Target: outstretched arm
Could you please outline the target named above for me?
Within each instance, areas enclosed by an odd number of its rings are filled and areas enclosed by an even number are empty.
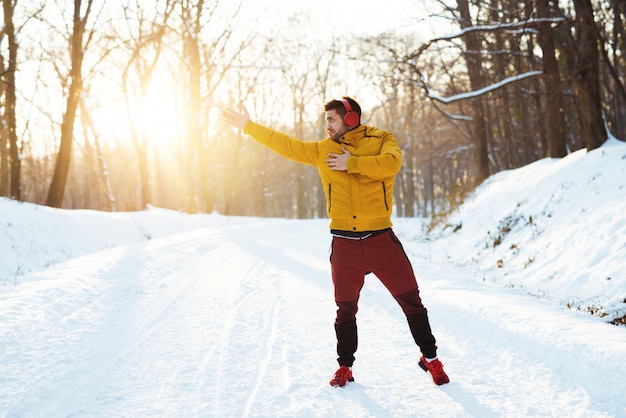
[[[222,116],[225,121],[233,126],[238,129],[243,130],[245,126],[250,119],[249,114],[244,105],[243,109],[243,113],[238,112],[231,108],[227,108],[222,112]]]
[[[250,117],[245,107],[242,108],[243,113],[237,111],[231,108],[227,108],[222,111],[222,117],[224,121],[236,128],[242,130],[248,135],[258,142],[286,158],[302,163],[315,166],[317,158],[317,149],[316,142],[304,142],[300,139],[292,138],[285,134],[251,121]]]

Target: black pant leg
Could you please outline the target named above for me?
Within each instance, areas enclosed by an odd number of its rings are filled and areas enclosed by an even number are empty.
[[[355,359],[354,354],[357,351],[358,341],[356,319],[351,320],[351,321],[335,324],[335,328],[337,339],[337,345],[338,363],[345,366],[352,367],[353,363]]]

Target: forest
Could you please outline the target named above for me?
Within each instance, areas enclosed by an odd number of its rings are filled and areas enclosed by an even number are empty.
[[[517,168],[542,158],[561,158],[577,150],[598,148],[610,137],[626,140],[626,0],[414,0],[412,8],[427,10],[428,14],[380,34],[348,36],[330,31],[303,31],[311,22],[306,14],[295,12],[279,23],[272,20],[272,9],[251,11],[245,0],[55,0],[3,0],[3,25],[0,34],[0,196],[60,208],[127,212],[153,206],[193,213],[217,212],[226,215],[299,218],[325,217],[324,195],[315,169],[284,160],[228,126],[219,116],[225,106],[246,106],[254,120],[303,140],[314,141],[325,138],[323,103],[347,94],[362,103],[363,123],[393,132],[403,149],[403,168],[396,178],[395,201],[397,216],[441,218],[459,205],[470,191],[495,172]]]

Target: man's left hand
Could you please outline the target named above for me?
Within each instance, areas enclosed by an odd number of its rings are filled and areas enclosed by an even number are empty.
[[[225,121],[238,129],[243,130],[245,126],[250,119],[249,113],[248,112],[244,105],[243,108],[243,112],[238,112],[231,108],[227,108],[222,112],[222,116]]]
[[[326,159],[326,163],[331,170],[339,171],[343,171],[347,170],[347,164],[348,158],[352,155],[349,151],[342,146],[341,148],[343,152],[342,154],[330,153],[328,154],[329,158]]]

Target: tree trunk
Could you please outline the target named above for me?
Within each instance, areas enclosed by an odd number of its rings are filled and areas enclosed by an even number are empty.
[[[477,168],[477,184],[488,178],[490,172],[489,168],[488,145],[487,129],[485,117],[484,103],[481,95],[473,99],[474,117],[473,136]],[[464,55],[470,80],[471,89],[474,91],[484,87],[484,80],[482,74],[482,68],[480,55],[481,45],[480,39],[471,31],[464,34],[463,38],[466,48]],[[462,29],[466,29],[472,26],[471,18],[467,0],[457,0],[457,5],[460,16],[459,22]]]
[[[8,147],[7,136],[7,129],[0,127],[0,196],[8,196],[10,188],[9,187],[10,176]],[[4,88],[0,82],[0,99],[6,95],[3,92]],[[0,68],[4,68],[2,62],[2,58],[0,55]],[[4,115],[0,121],[4,125],[5,116]]]
[[[404,166],[403,170],[405,171],[404,190],[403,194],[404,200],[404,212],[403,216],[412,218],[416,216],[415,210],[417,201],[418,199],[416,194],[415,185],[416,171],[414,155],[408,155],[404,160]]]
[[[16,97],[15,76],[18,45],[16,39],[15,29],[13,21],[13,15],[15,4],[14,0],[3,0],[4,22],[4,31],[7,37],[9,54],[8,66],[4,75],[5,91],[6,102],[4,119],[6,124],[6,131],[8,135],[10,151],[9,150],[10,170],[10,186],[9,195],[12,199],[21,200],[20,180],[21,174],[21,161],[16,128]]]
[[[576,93],[580,99],[583,131],[588,150],[598,148],[606,141],[607,137],[603,119],[600,93],[598,51],[599,47],[592,6],[590,0],[573,0],[576,13],[576,27],[578,47],[575,78],[577,83]]]
[[[188,155],[187,156],[188,166],[186,167],[188,178],[187,185],[188,189],[188,202],[192,205],[185,208],[191,212],[211,212],[214,204],[210,200],[208,164],[207,163],[208,154],[204,142],[202,127],[203,116],[201,95],[203,71],[200,53],[200,43],[204,2],[200,0],[195,4],[188,2],[181,3],[183,19],[186,23],[183,35],[185,61],[188,73],[187,90],[188,98],[185,128]]]
[[[502,90],[500,97],[501,105],[495,107],[494,111],[496,115],[494,119],[494,128],[498,130],[497,138],[502,138],[505,164],[504,168],[508,169],[521,165],[518,160],[516,151],[519,147],[516,138],[516,132],[512,127],[516,125],[511,116],[511,111],[512,107],[510,97],[514,97],[511,86],[505,86]],[[496,76],[501,79],[505,79],[507,75],[507,64],[504,54],[495,54],[493,58]],[[496,51],[504,51],[509,47],[506,42],[502,33],[498,31],[493,34]],[[490,17],[493,21],[498,21],[499,17],[499,9],[498,0],[491,0]]]
[[[547,114],[547,156],[553,158],[560,158],[567,155],[564,110],[561,92],[561,81],[559,73],[558,64],[555,55],[555,50],[550,21],[544,21],[539,24],[539,43],[543,52],[543,61],[544,81],[547,98],[546,108]],[[548,0],[537,0],[537,6],[538,18],[549,19],[550,15]]]
[[[611,56],[603,49],[604,60],[611,75],[607,83],[607,89],[612,93],[609,94],[608,107],[612,109],[612,116],[610,126],[614,134],[618,137],[626,139],[626,87],[624,83],[623,71],[619,70],[626,67],[626,30],[624,26],[623,19],[626,14],[626,2],[622,1],[615,1],[613,4],[613,33],[611,37],[611,41],[612,47]]]
[[[614,25],[615,41],[614,43],[616,46],[613,52],[613,64],[615,68],[619,68],[618,61],[622,61],[622,65],[626,65],[626,31],[622,16],[626,16],[626,2],[614,2]],[[621,100],[616,100],[615,110],[616,108],[616,121],[617,131],[622,138],[622,139],[626,139],[626,94],[621,96]],[[624,84],[617,80],[614,82],[619,85],[621,90],[625,91]],[[619,35],[620,41],[618,45],[617,39]]]
[[[83,18],[80,13],[81,7],[81,0],[74,0],[73,32],[71,39],[71,54],[70,85],[65,112],[61,128],[61,141],[53,176],[48,195],[46,205],[54,207],[61,207],[62,205],[70,164],[73,143],[74,123],[79,102],[79,97],[82,90],[82,63],[84,55],[83,46],[83,37],[87,20],[91,6],[92,0],[88,1],[86,12]]]

